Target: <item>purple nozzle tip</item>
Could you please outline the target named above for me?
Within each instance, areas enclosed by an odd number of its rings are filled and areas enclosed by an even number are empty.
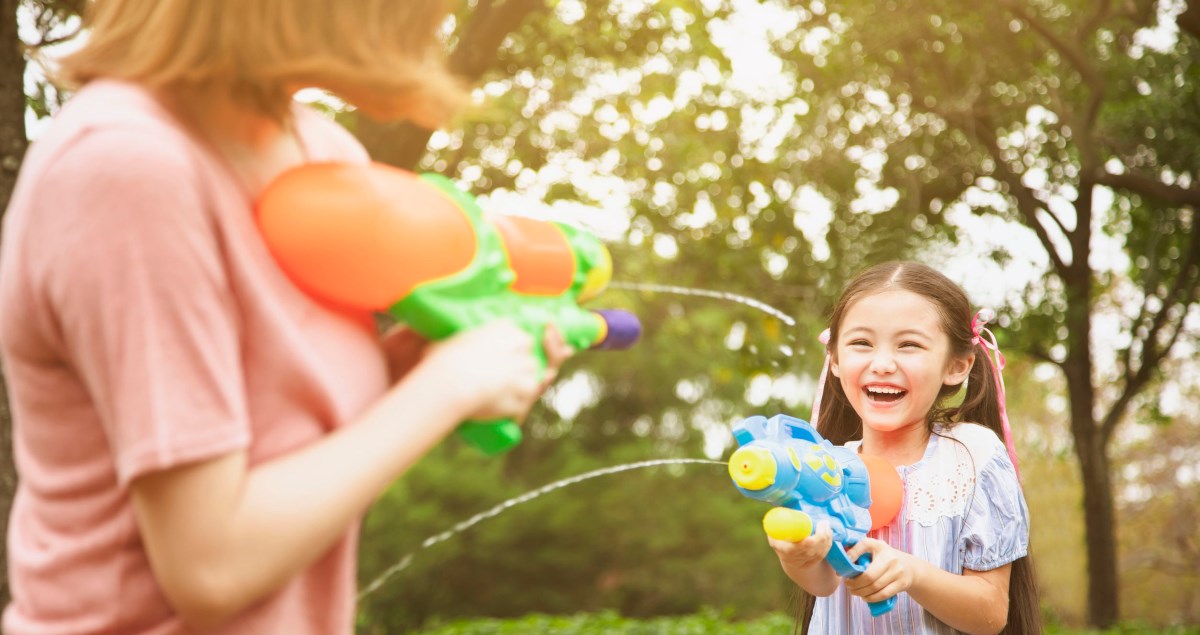
[[[627,311],[616,309],[594,311],[604,319],[608,327],[605,339],[594,345],[593,349],[617,350],[630,348],[639,338],[641,333],[641,323],[635,315]]]

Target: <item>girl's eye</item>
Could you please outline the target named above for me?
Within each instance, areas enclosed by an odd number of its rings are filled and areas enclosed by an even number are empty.
[[[868,341],[861,339],[857,339],[849,342],[848,345],[851,346],[868,346],[870,345]]]
[[[925,348],[917,342],[907,341],[900,344],[901,348]]]

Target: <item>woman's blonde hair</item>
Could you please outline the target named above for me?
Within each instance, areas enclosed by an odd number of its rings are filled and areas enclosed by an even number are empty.
[[[134,81],[153,88],[225,89],[238,99],[272,116],[284,118],[291,89],[314,86],[331,92],[378,119],[407,119],[431,129],[444,123],[465,100],[464,87],[445,69],[438,32],[446,16],[444,0],[93,0],[84,19],[91,31],[82,49],[63,59],[56,79],[66,87],[76,87],[94,79],[106,77]]]

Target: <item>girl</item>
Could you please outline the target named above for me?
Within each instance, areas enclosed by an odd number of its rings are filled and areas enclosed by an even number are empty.
[[[787,575],[806,592],[802,631],[830,635],[848,633],[1040,633],[1040,613],[1028,552],[1028,514],[1016,471],[998,367],[989,355],[996,350],[983,311],[972,318],[966,294],[949,279],[925,265],[896,261],[867,269],[848,285],[833,312],[829,330],[828,376],[813,409],[820,433],[830,441],[887,459],[896,467],[905,484],[905,501],[896,519],[849,550],[852,559],[871,553],[872,565],[861,576],[841,581],[824,559],[833,539],[827,525],[798,543],[769,539]],[[898,595],[897,609],[872,619],[867,603]],[[947,407],[943,402],[958,392],[965,380],[967,393],[960,405]]]
[[[256,230],[251,209],[262,188],[281,172],[305,161],[367,162],[366,152],[345,130],[291,99],[297,88],[327,88],[371,115],[435,126],[445,121],[463,96],[434,53],[445,13],[436,0],[100,0],[89,4],[91,33],[81,49],[62,63],[61,76],[79,90],[28,154],[5,220],[0,267],[0,345],[15,420],[14,443],[20,481],[12,512],[7,549],[13,601],[3,615],[7,635],[71,634],[350,634],[353,628],[357,529],[360,516],[385,487],[465,419],[521,418],[541,393],[530,338],[513,324],[497,323],[428,347],[403,332],[381,346],[369,317],[317,303],[294,287],[275,264]],[[559,336],[547,332],[548,377],[569,353]]]

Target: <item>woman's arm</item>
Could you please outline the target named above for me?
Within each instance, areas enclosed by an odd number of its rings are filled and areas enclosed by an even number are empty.
[[[243,451],[138,478],[130,485],[134,508],[153,569],[170,603],[190,626],[202,630],[216,626],[278,588],[325,552],[396,477],[406,470],[464,420],[524,416],[540,394],[529,336],[508,322],[495,323],[432,346],[421,362],[356,421],[297,451],[249,469]],[[551,370],[570,353],[557,334],[546,334]]]
[[[964,570],[962,575],[952,574],[910,554],[895,549],[880,540],[863,539],[847,552],[853,562],[866,553],[872,553],[872,563],[864,574],[846,580],[847,589],[853,594],[862,597],[869,602],[881,601],[904,591],[928,612],[951,627],[971,635],[993,635],[1002,631],[1007,621],[1009,597],[1008,593],[1011,565],[1004,565],[988,571]]]

